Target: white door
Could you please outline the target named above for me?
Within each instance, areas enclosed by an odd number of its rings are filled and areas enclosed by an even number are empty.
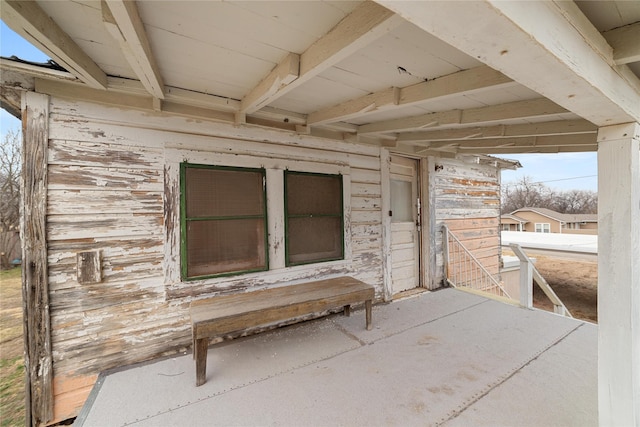
[[[420,206],[418,180],[419,161],[391,154],[390,175],[391,219],[392,294],[396,294],[400,292],[420,287],[420,276],[419,272],[420,264]]]

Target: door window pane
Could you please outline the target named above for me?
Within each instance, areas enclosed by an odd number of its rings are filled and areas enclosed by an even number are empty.
[[[396,180],[391,179],[391,198],[392,222],[413,222],[413,205],[412,184],[410,181]]]

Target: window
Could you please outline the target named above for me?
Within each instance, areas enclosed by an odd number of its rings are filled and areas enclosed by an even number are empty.
[[[502,231],[510,231],[510,224],[502,224]]]
[[[413,203],[417,196],[413,193],[412,182],[410,181],[392,179],[390,180],[391,192],[391,198],[392,222],[414,222],[414,208]]]
[[[548,223],[535,223],[535,232],[540,233],[550,233],[550,224]]]
[[[183,279],[195,279],[268,269],[265,169],[216,167],[181,163],[181,270]]]
[[[285,260],[287,266],[344,259],[342,176],[285,171],[285,241],[286,249]]]

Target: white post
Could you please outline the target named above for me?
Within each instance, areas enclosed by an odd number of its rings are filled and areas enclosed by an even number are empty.
[[[520,304],[524,307],[529,308],[533,308],[533,300],[532,302],[533,293],[532,264],[527,260],[520,260]]]
[[[533,308],[533,266],[529,259],[518,244],[513,243],[509,245],[514,253],[520,259],[519,292],[519,301],[521,306],[528,308]]]
[[[599,425],[604,426],[640,426],[640,123],[631,123],[600,128],[598,134],[598,234],[598,383]]]
[[[284,204],[284,195],[283,191],[284,185],[284,171],[279,169],[267,169],[266,172],[267,197],[268,219],[269,264],[270,269],[280,269],[285,268],[285,233],[283,228],[285,211]]]

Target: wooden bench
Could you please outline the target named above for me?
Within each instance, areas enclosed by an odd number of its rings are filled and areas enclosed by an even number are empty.
[[[206,367],[207,351],[210,338],[218,337],[250,328],[290,319],[335,308],[344,307],[344,314],[349,316],[351,304],[364,302],[366,309],[366,330],[372,330],[372,303],[374,296],[374,287],[351,277],[346,276],[250,292],[216,297],[192,302],[190,307],[193,341],[193,353],[196,363],[196,386],[206,383]]]

